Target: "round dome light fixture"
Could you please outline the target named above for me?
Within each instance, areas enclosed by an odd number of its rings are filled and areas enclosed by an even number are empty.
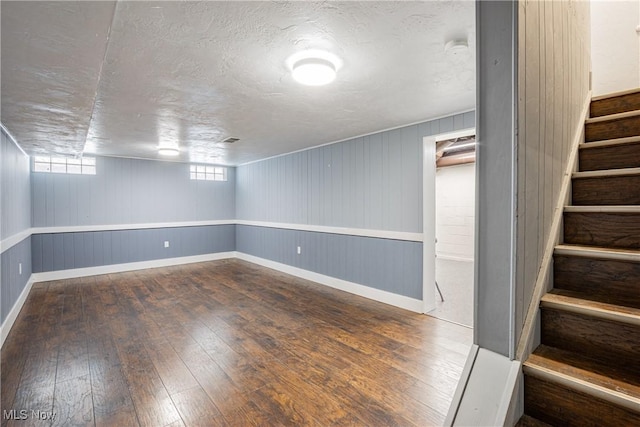
[[[171,147],[162,147],[158,149],[158,154],[159,154],[163,156],[174,157],[179,155],[181,151],[177,148]]]
[[[299,83],[310,86],[320,86],[328,84],[335,80],[336,76],[336,67],[331,61],[321,58],[305,58],[299,60],[293,64],[292,75],[295,80]]]

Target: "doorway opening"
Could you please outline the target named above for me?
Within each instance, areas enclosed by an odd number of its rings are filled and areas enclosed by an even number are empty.
[[[475,207],[476,184],[475,173],[475,128],[451,133],[424,137],[423,204],[424,211],[423,226],[423,285],[425,313],[438,318],[473,328],[474,292]]]

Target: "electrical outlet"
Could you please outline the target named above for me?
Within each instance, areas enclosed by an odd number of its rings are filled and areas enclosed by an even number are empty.
[[[297,254],[300,255],[301,253],[301,247],[299,246],[297,246]]]
[[[22,275],[22,263],[19,263],[19,275]]]
[[[169,241],[164,241],[164,248],[169,248],[170,244],[169,245]]]

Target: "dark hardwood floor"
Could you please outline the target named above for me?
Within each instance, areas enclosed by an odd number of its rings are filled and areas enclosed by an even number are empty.
[[[1,352],[2,425],[185,426],[317,425],[418,426],[442,425],[472,340],[472,330],[427,316],[419,315],[309,282],[238,260],[228,260],[35,284]],[[55,419],[43,420],[54,413]]]

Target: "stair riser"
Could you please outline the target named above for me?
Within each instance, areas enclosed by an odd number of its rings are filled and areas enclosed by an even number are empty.
[[[592,123],[587,123],[585,126],[585,141],[589,142],[620,138],[636,136],[640,136],[640,116],[632,116]]]
[[[590,117],[597,117],[614,114],[632,111],[636,110],[640,110],[640,92],[636,92],[628,94],[610,98],[594,101],[590,104]]]
[[[614,427],[640,425],[640,413],[635,413],[605,401],[565,387],[561,385],[526,375],[524,381],[525,409],[526,414],[553,425],[572,426],[610,426]]]
[[[517,423],[515,427],[552,427],[551,425],[534,418],[527,415],[523,415]]]
[[[586,148],[579,150],[579,165],[581,171],[587,171],[630,168],[640,167],[640,142],[636,143],[602,147]]]
[[[627,366],[640,376],[640,366],[638,362],[640,358],[640,327],[636,326],[569,312],[543,307],[541,310],[542,344],[586,355],[602,363],[612,366]]]
[[[554,288],[578,292],[586,299],[631,307],[640,308],[640,263],[611,260],[607,260],[570,256],[555,256],[554,257]]]
[[[599,177],[589,178],[576,178],[572,180],[572,204],[577,206],[592,205],[640,205],[640,176],[634,175],[630,176]]]
[[[572,244],[598,246],[614,248],[635,249],[640,248],[640,214],[628,213],[589,213],[565,212],[564,217],[564,239],[566,243]]]

